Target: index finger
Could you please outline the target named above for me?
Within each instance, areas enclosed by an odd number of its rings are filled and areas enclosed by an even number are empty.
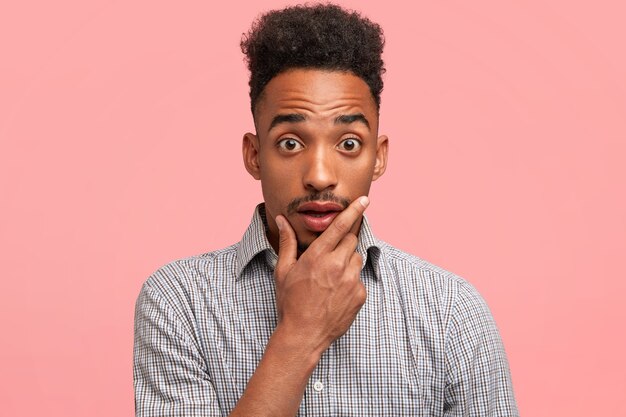
[[[369,204],[369,198],[365,195],[354,200],[348,207],[335,217],[332,222],[324,232],[314,241],[312,245],[325,247],[327,249],[333,250],[343,238],[346,234],[350,232],[353,226],[363,213]]]

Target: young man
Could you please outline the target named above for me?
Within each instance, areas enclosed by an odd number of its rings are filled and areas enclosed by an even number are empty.
[[[517,416],[507,361],[494,321],[484,301],[472,286],[460,278],[375,238],[364,215],[371,183],[385,173],[389,138],[378,133],[383,37],[379,27],[363,17],[328,4],[272,11],[258,20],[241,43],[250,68],[251,103],[256,132],[243,135],[243,158],[246,169],[262,186],[264,203],[256,207],[250,226],[239,243],[225,249],[171,263],[154,273],[141,289],[136,310],[134,378],[137,416]]]

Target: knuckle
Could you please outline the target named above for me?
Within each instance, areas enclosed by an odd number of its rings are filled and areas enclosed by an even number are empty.
[[[351,210],[351,213],[355,221],[363,212],[365,208],[361,209],[363,207],[359,202],[359,204],[355,206],[354,204],[350,206]]]
[[[281,233],[279,236],[279,244],[280,246],[284,246],[288,244],[289,240],[289,236],[285,233]]]
[[[334,228],[339,232],[343,234],[347,233],[349,229],[349,227],[348,222],[347,222],[343,219],[338,218],[332,223]]]
[[[354,264],[349,264],[351,265],[348,265],[346,270],[346,274],[353,283],[353,285],[354,285],[360,281],[360,264],[358,267]]]
[[[362,305],[366,302],[367,296],[367,292],[364,285],[361,283],[356,292],[356,297],[358,302]]]
[[[336,271],[340,271],[344,270],[346,265],[345,260],[344,260],[339,257],[333,257],[331,261],[329,263],[331,268]]]
[[[353,233],[349,233],[347,234],[346,234],[345,238],[350,245],[356,246],[356,245],[358,242],[358,238]]]

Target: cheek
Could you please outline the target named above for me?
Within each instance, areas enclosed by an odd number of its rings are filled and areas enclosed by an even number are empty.
[[[369,154],[367,158],[358,158],[348,163],[343,163],[341,166],[341,177],[343,180],[345,186],[350,189],[353,199],[368,192],[373,177],[374,169],[374,158],[370,158]]]
[[[299,196],[303,193],[298,187],[299,181],[297,167],[291,166],[283,161],[270,158],[261,158],[260,178],[263,196],[267,206],[272,210],[274,215],[278,214],[295,197]]]
[[[260,170],[261,181],[269,186],[278,187],[285,186],[294,181],[297,176],[297,166],[279,158],[262,158],[260,162],[261,163]]]

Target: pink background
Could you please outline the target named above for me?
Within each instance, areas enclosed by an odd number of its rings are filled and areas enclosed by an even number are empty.
[[[239,240],[260,197],[260,186],[245,173],[240,156],[241,135],[253,127],[248,110],[247,74],[237,43],[258,12],[287,4],[279,1],[222,1],[217,9],[208,2],[66,1],[5,1],[0,8],[0,251],[2,259],[0,298],[0,403],[2,416],[129,416],[133,414],[132,369],[133,309],[142,282],[157,268],[170,260],[223,247]],[[524,2],[478,1],[416,2],[385,1],[366,3],[354,0],[341,3],[359,9],[384,26],[388,43],[385,55],[387,70],[380,129],[392,138],[388,173],[373,187],[369,216],[379,237],[467,278],[483,293],[497,319],[508,354],[520,409],[524,416],[559,416],[626,415],[625,246],[626,65],[623,2],[528,1]]]

